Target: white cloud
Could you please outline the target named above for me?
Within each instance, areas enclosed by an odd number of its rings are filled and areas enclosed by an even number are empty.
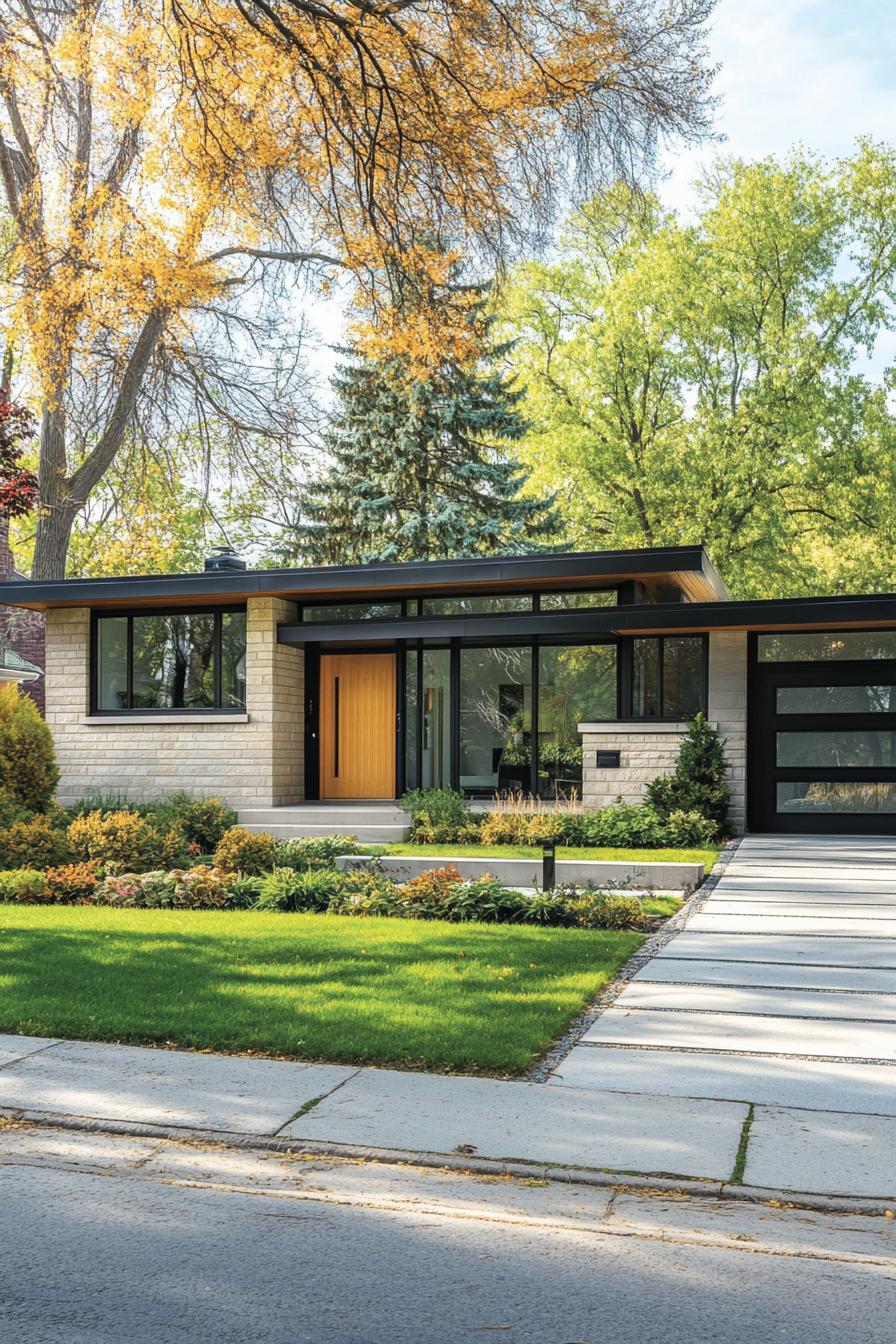
[[[693,198],[690,186],[701,167],[719,153],[752,158],[785,153],[797,143],[830,157],[847,153],[859,135],[892,138],[896,124],[896,67],[893,56],[896,34],[896,10],[881,0],[719,0],[709,42],[713,59],[722,63],[715,88],[722,101],[717,114],[717,130],[727,138],[721,144],[694,151],[666,154],[664,166],[670,174],[661,191],[668,203],[686,211]]]

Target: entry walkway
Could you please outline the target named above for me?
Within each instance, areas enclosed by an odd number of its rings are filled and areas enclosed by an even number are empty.
[[[815,1132],[831,1182],[847,1180],[843,1166],[867,1156],[869,1144],[896,1137],[896,850],[896,840],[848,837],[752,837],[744,839],[719,882],[686,924],[639,973],[555,1071],[553,1084],[743,1102],[764,1108],[752,1131],[747,1159],[747,1179],[763,1152],[762,1184],[775,1184],[799,1143]]]

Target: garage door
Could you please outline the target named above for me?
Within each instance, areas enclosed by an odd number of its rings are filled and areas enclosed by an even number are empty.
[[[751,636],[748,742],[749,827],[755,831],[896,834],[896,630],[809,632]]]

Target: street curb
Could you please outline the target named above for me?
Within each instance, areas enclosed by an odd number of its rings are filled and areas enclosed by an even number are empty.
[[[839,1196],[732,1184],[715,1179],[679,1178],[665,1174],[654,1175],[499,1159],[347,1145],[322,1141],[309,1141],[125,1121],[96,1120],[17,1108],[0,1108],[0,1119],[41,1128],[178,1142],[196,1146],[214,1146],[310,1158],[334,1158],[348,1161],[419,1167],[475,1175],[542,1181],[658,1196],[683,1196],[786,1207],[828,1213],[891,1216],[896,1212],[896,1199]]]

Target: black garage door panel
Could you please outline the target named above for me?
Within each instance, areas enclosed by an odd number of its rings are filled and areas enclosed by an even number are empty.
[[[896,660],[824,661],[803,663],[757,662],[755,636],[751,639],[748,748],[748,819],[751,830],[806,833],[896,834]]]

